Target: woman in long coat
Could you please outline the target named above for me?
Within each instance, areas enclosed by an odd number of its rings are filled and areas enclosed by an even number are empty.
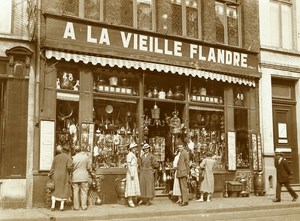
[[[56,201],[60,201],[61,202],[60,207],[60,211],[64,211],[64,205],[65,201],[69,199],[71,195],[71,189],[70,174],[72,171],[73,166],[72,165],[72,159],[70,155],[69,156],[69,151],[68,147],[63,147],[62,152],[54,157],[49,175],[53,180],[54,182],[55,188],[51,195],[52,204],[51,205],[51,211],[55,211],[55,205]]]
[[[155,156],[151,153],[150,152],[150,145],[146,143],[143,146],[142,151],[143,149],[144,153],[141,157],[140,162],[140,183],[141,199],[138,204],[139,205],[144,204],[147,206],[151,205],[150,201],[155,195],[154,180],[154,176],[153,171],[154,173],[154,167],[156,167],[157,162]]]
[[[215,164],[215,160],[216,159],[212,158],[212,153],[208,151],[207,156],[201,163],[199,167],[204,168],[204,178],[201,184],[200,189],[201,195],[199,200],[197,201],[203,201],[203,194],[205,193],[209,194],[207,196],[207,202],[210,202],[211,196],[211,195],[214,191],[214,179],[213,168]]]
[[[137,166],[138,168],[138,161],[136,155],[135,156],[137,149],[137,144],[130,144],[129,149],[129,153],[128,153],[126,158],[127,166],[126,180],[125,193],[125,198],[128,198],[128,203],[130,207],[135,207],[134,203],[133,202],[133,197],[140,196],[140,189],[138,173]]]

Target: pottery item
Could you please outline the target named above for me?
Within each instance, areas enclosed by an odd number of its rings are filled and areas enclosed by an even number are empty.
[[[162,88],[161,90],[158,94],[158,98],[161,99],[165,99],[166,98],[166,94]]]
[[[158,98],[159,94],[158,96],[159,91],[158,93],[157,87],[154,87],[153,94],[153,98]]]
[[[105,108],[106,113],[110,114],[111,113],[113,112],[113,106],[109,105],[108,104]]]
[[[118,83],[118,78],[114,76],[113,76],[109,78],[109,84],[112,86],[116,86]]]
[[[124,77],[125,78],[122,78],[121,82],[122,86],[128,86],[129,84],[129,79]]]
[[[120,199],[118,200],[125,199],[125,190],[126,182],[126,178],[122,179],[118,178],[115,181],[115,189],[117,194],[117,198]]]
[[[181,91],[181,87],[180,86],[176,86],[176,91],[173,96],[174,96],[174,99],[177,100],[184,100],[184,95]]]
[[[169,99],[173,99],[173,93],[171,89],[172,88],[170,88],[166,95],[166,98]]]
[[[207,92],[206,88],[204,87],[202,87],[199,89],[200,95],[206,96]]]

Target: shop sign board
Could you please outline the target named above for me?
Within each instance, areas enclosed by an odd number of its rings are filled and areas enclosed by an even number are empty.
[[[81,51],[82,52],[99,54],[98,53],[117,56],[123,56],[129,58],[135,58],[141,60],[149,60],[149,57],[156,57],[165,58],[160,62],[165,62],[184,61],[189,65],[194,67],[201,64],[217,65],[226,66],[237,69],[240,73],[241,69],[257,72],[257,67],[258,63],[256,54],[236,49],[235,51],[231,48],[205,44],[203,42],[187,40],[182,38],[172,38],[169,36],[146,32],[137,32],[137,30],[106,25],[102,23],[90,23],[79,20],[73,20],[62,17],[50,16],[46,18],[46,38],[45,45],[49,47],[60,47],[61,49]]]
[[[47,171],[51,169],[52,162],[54,158],[55,137],[55,122],[50,120],[41,120],[40,125],[40,156],[39,169],[42,171]]]

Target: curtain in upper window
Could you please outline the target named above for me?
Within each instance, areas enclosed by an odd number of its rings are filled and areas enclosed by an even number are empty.
[[[238,46],[239,44],[239,21],[238,6],[234,5],[230,2],[224,2],[226,3],[216,1],[215,5],[216,17],[216,41],[223,44],[226,44],[234,46]]]
[[[292,49],[293,47],[293,43],[292,22],[292,5],[285,2],[279,1],[271,1],[270,4],[270,33],[272,33],[270,37],[270,42],[271,46],[287,49]]]

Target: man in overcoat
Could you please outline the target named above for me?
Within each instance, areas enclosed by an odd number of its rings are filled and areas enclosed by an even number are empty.
[[[292,201],[296,201],[298,199],[298,195],[295,192],[291,187],[289,181],[289,175],[293,175],[292,174],[288,165],[287,159],[283,158],[283,153],[279,152],[276,152],[275,155],[275,164],[277,176],[276,194],[276,198],[272,201],[275,202],[280,202],[281,200],[281,188],[282,184],[286,187],[288,191],[293,198]]]
[[[180,139],[177,143],[177,147],[180,152],[179,159],[177,165],[177,177],[179,180],[180,187],[182,199],[182,202],[178,205],[183,206],[187,206],[189,201],[189,194],[187,184],[187,178],[189,174],[190,171],[189,170],[190,165],[189,159],[189,155],[183,144],[181,140]]]

